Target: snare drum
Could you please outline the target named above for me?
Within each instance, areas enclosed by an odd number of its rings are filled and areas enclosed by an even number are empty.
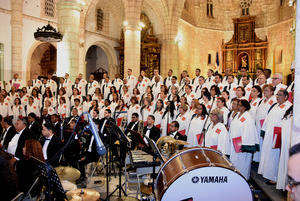
[[[156,188],[158,199],[162,201],[179,201],[194,200],[198,201],[202,200],[217,201],[223,200],[226,201],[253,201],[253,197],[251,189],[245,178],[237,171],[223,154],[210,148],[195,147],[185,150],[170,158],[161,168],[158,174],[156,182]]]

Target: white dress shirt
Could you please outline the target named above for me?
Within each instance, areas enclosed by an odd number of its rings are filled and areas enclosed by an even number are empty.
[[[8,153],[15,155],[15,154],[18,144],[19,139],[21,135],[25,128],[19,132],[17,132],[10,142],[8,146],[8,150],[7,148]]]
[[[43,150],[42,148],[44,159],[47,160],[48,159],[47,154],[47,149],[50,142],[53,136],[52,134],[50,137],[46,138],[45,143],[44,141]]]

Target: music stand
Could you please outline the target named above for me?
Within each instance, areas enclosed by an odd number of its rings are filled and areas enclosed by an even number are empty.
[[[39,177],[43,185],[47,186],[46,187],[45,195],[46,201],[50,201],[54,200],[55,197],[57,201],[58,200],[64,200],[64,198],[66,198],[65,192],[63,188],[59,178],[55,170],[48,164],[36,158],[31,156],[30,159],[35,163],[36,163],[39,168],[40,172],[40,177]]]
[[[152,180],[153,178],[152,183],[152,192],[155,198],[154,181],[155,183],[155,171],[156,163],[155,165],[156,159],[157,158],[163,162],[164,162],[164,161],[163,157],[158,148],[155,142],[151,139],[146,136],[145,137],[149,143],[150,147],[153,152],[153,165]]]
[[[142,144],[147,147],[149,147],[149,144],[147,143],[142,135],[136,131],[129,129],[127,130],[132,134],[134,138],[138,140],[138,143]]]

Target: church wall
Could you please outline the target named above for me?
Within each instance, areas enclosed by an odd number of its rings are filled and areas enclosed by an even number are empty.
[[[196,68],[201,68],[201,75],[206,75],[208,69],[218,70],[216,67],[216,52],[219,51],[219,62],[221,62],[221,49],[220,49],[222,42],[223,37],[224,39],[224,32],[220,31],[201,28],[197,28],[193,26],[182,20],[180,20],[179,25],[179,31],[182,35],[182,41],[178,43],[179,53],[179,72],[185,69],[188,70],[189,74],[194,78],[194,73]],[[211,54],[211,63],[212,64],[208,65],[208,54]]]
[[[269,44],[268,50],[268,54],[267,67],[271,69],[276,72],[282,72],[285,79],[286,81],[286,76],[291,73],[290,72],[290,67],[292,62],[294,58],[294,46],[295,40],[294,42],[293,36],[289,31],[292,26],[294,20],[291,19],[284,21],[275,25],[273,25],[267,28],[267,33]],[[282,52],[282,59],[280,59],[281,55],[281,50]]]
[[[1,0],[0,3],[0,8],[7,9],[7,10],[11,10],[11,4],[10,0]]]
[[[24,0],[23,7],[23,14],[30,15],[28,16],[40,17],[41,8],[41,4],[40,0]]]
[[[0,13],[0,15],[1,27],[5,27],[4,31],[0,31],[0,43],[4,44],[4,76],[3,76],[5,81],[9,81],[9,80],[11,76],[11,23],[10,25],[11,18],[10,14]],[[1,2],[0,6],[1,7],[6,5],[1,5],[4,2]]]

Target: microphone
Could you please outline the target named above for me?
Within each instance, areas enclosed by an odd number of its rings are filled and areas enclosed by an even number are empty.
[[[85,112],[81,114],[84,115],[86,114],[88,117],[89,123],[90,124],[86,126],[85,130],[88,129],[91,131],[94,136],[95,141],[96,143],[96,147],[98,155],[105,155],[106,153],[107,152],[105,147],[98,134],[98,129],[97,129],[95,124],[92,119],[91,115],[87,112]]]

